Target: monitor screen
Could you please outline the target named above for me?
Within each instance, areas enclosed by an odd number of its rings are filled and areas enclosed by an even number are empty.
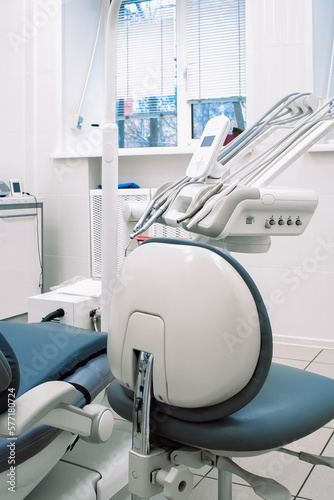
[[[13,189],[14,193],[19,193],[21,192],[20,183],[18,182],[13,182]]]
[[[206,136],[204,137],[200,147],[210,147],[212,144],[215,138],[214,134],[213,136]]]

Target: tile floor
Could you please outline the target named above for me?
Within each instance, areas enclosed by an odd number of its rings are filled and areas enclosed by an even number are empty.
[[[334,500],[334,469],[321,466],[315,467],[288,455],[276,452],[272,453],[256,457],[234,459],[238,464],[247,470],[256,474],[271,477],[288,488],[292,495],[292,500]],[[275,343],[274,348],[274,354],[273,361],[334,378],[334,350]],[[290,446],[294,450],[302,451],[334,457],[334,419],[320,430]],[[208,467],[204,467],[199,471],[195,471],[195,489],[188,499],[193,500],[216,500],[218,488],[217,483],[217,471]],[[257,500],[259,496],[237,476],[233,476],[233,500]],[[127,500],[131,497],[123,491],[112,500]],[[153,500],[166,500],[162,495],[156,495]],[[26,322],[26,318],[15,318],[14,321]]]
[[[315,467],[288,455],[277,452],[255,457],[234,459],[238,464],[247,470],[255,474],[271,477],[289,489],[293,500],[334,500],[334,470],[321,466]],[[300,368],[334,378],[334,350],[330,350],[314,348],[279,344],[275,344],[273,361]],[[334,420],[313,434],[291,445],[290,448],[297,451],[306,451],[316,454],[321,454],[334,457]],[[188,500],[217,500],[218,487],[216,470],[208,467],[204,467],[199,471],[193,470],[195,477],[195,487],[193,492]],[[233,500],[256,500],[260,498],[245,482],[236,476],[233,476]],[[130,495],[124,491],[114,496],[111,500],[130,500]],[[151,500],[166,500],[162,495],[157,495]]]
[[[251,458],[243,458],[235,460],[239,465],[253,473],[271,477],[285,486],[290,490],[293,500],[334,500],[334,470],[320,466],[315,467],[288,455],[276,452],[265,455]],[[334,350],[319,349],[312,347],[305,347],[279,344],[275,344],[273,361],[300,368],[334,378]],[[334,457],[334,420],[320,430],[292,445],[292,449],[330,456]],[[217,500],[217,472],[213,469],[206,469],[204,475],[196,475],[197,484],[189,500]],[[254,493],[252,489],[236,476],[233,476],[233,500],[255,500],[261,498]]]

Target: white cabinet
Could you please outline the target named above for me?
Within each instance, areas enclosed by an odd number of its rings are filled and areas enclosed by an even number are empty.
[[[40,293],[42,285],[42,250],[43,205],[41,200],[35,200],[29,196],[17,198],[0,198],[0,320],[28,312],[28,297]]]

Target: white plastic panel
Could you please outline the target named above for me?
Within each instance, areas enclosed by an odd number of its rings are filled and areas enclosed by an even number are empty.
[[[130,382],[133,378],[133,367],[131,362],[124,363],[124,355],[133,358],[133,350],[144,350],[153,354],[157,361],[154,365],[154,379],[159,381],[160,391],[154,395],[161,401],[183,407],[195,407],[208,406],[224,401],[240,391],[251,379],[258,361],[260,346],[260,332],[258,315],[253,298],[248,287],[240,275],[225,259],[213,252],[200,247],[159,243],[149,243],[139,247],[127,258],[121,271],[118,292],[114,297],[111,310],[112,326],[109,336],[109,360],[114,377],[132,389]],[[134,311],[146,318],[159,319],[155,336],[150,324],[139,321],[131,325],[131,340],[128,334],[129,326]],[[161,389],[164,378],[166,389],[165,394]],[[163,346],[160,340],[165,332]],[[155,380],[152,385],[155,391]]]
[[[117,255],[117,269],[120,270],[125,257],[125,252],[130,242],[129,236],[132,231],[134,224],[124,222],[122,213],[124,202],[144,202],[148,204],[155,190],[147,188],[138,189],[118,189],[118,232]],[[90,190],[90,208],[91,230],[91,270],[93,278],[100,278],[102,266],[102,248],[101,244],[102,240],[102,189]],[[186,231],[181,227],[173,228],[156,222],[150,229],[148,235],[153,237],[170,238],[181,238],[190,239],[190,233]],[[131,243],[130,251],[136,247],[135,243]]]
[[[12,205],[10,209],[6,209],[0,206],[0,272],[1,282],[0,319],[2,319],[22,314],[28,312],[28,296],[40,294],[41,270],[41,258],[42,253],[41,248],[42,220],[41,208],[36,209],[35,207],[29,208],[21,202],[19,205]]]

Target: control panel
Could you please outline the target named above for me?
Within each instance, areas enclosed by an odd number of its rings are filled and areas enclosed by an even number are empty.
[[[281,236],[298,235],[303,233],[313,215],[318,203],[317,194],[310,190],[275,190],[271,190],[271,204],[268,203],[267,193],[260,193],[260,199],[244,200],[236,206],[234,211],[223,231],[221,237],[241,235],[264,236],[262,235],[274,236],[283,235]]]

